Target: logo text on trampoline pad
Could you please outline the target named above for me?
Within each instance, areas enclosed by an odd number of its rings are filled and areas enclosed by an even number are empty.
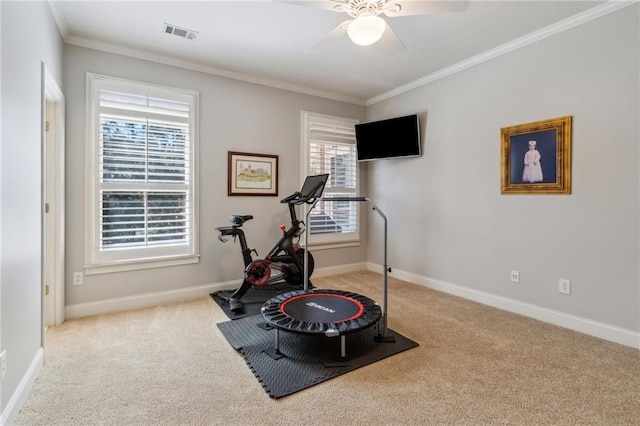
[[[331,313],[335,313],[336,311],[327,307],[321,305],[314,302],[307,302],[306,305],[312,307]]]

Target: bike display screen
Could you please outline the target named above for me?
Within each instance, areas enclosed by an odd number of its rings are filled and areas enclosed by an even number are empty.
[[[322,195],[324,188],[330,174],[322,174],[320,175],[307,176],[304,183],[300,193],[302,198],[318,198]]]

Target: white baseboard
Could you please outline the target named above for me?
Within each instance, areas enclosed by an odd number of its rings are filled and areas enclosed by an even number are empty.
[[[634,348],[640,349],[640,333],[596,321],[481,291],[395,269],[389,275],[405,281],[518,314]],[[153,293],[66,306],[65,311],[66,319],[71,319],[126,310],[136,309],[198,297],[222,290],[236,289],[240,284],[240,280],[225,282],[162,292]],[[383,272],[383,266],[369,262],[358,263],[315,269],[313,277],[323,277],[367,269],[379,273]]]
[[[340,274],[359,271],[366,270],[368,266],[368,262],[361,262],[357,263],[321,268],[314,269],[313,273],[313,277],[323,277]]]
[[[395,269],[389,275],[398,279],[491,306],[575,331],[593,336],[637,349],[640,349],[640,333],[608,324],[527,303],[481,291]],[[381,265],[368,263],[366,268],[375,272],[382,273],[383,269]]]
[[[43,366],[44,355],[44,351],[42,347],[40,347],[30,365],[27,371],[23,377],[14,393],[4,409],[0,418],[0,425],[11,425],[16,419],[37,377],[38,377]]]
[[[210,294],[217,291],[237,288],[241,284],[241,280],[234,280],[220,283],[191,287],[182,289],[150,293],[126,297],[108,299],[99,301],[79,304],[69,305],[65,306],[65,319],[68,320],[83,317],[121,311],[137,309],[194,298]]]
[[[105,314],[108,313],[142,308],[194,298],[210,294],[217,291],[234,289],[241,285],[241,280],[233,280],[224,282],[168,291],[150,293],[126,297],[108,299],[99,301],[79,304],[69,305],[65,306],[65,319],[68,320],[82,317]],[[363,270],[367,268],[367,262],[321,268],[314,269],[313,277],[320,277]]]

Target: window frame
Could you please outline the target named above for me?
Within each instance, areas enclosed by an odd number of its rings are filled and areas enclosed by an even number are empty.
[[[359,120],[343,117],[334,116],[307,111],[301,111],[301,162],[303,166],[301,169],[301,184],[310,173],[310,126],[315,123],[329,125],[354,125],[360,122]],[[324,249],[339,248],[357,246],[361,244],[360,232],[362,224],[360,213],[360,203],[353,202],[355,210],[355,232],[343,233],[329,233],[311,234],[309,231],[308,240],[309,247],[317,249]],[[356,174],[356,186],[354,196],[359,196],[360,192],[360,168],[354,152],[354,167]],[[305,204],[303,208],[303,216],[306,223],[309,206]],[[355,150],[355,128],[354,130],[353,144]],[[322,197],[327,196],[327,187]]]
[[[198,155],[199,137],[198,133],[199,93],[191,90],[162,86],[149,83],[113,77],[87,72],[86,83],[86,163],[85,244],[85,273],[89,275],[197,263],[199,262],[199,238]],[[113,90],[135,95],[155,96],[162,98],[188,102],[190,106],[188,121],[189,133],[189,169],[187,189],[190,209],[189,226],[190,231],[187,245],[166,246],[130,249],[130,248],[115,249],[102,252],[100,248],[100,217],[101,195],[100,172],[100,90]],[[157,184],[150,184],[126,184],[133,190],[137,187],[151,192]]]

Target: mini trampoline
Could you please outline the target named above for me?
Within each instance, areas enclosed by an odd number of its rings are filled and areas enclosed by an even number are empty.
[[[315,336],[341,337],[340,357],[346,359],[346,346],[345,335],[363,330],[377,324],[382,317],[382,309],[376,302],[363,295],[346,291],[321,289],[300,290],[284,293],[270,299],[262,306],[261,311],[265,324],[276,329],[274,351],[264,351],[277,360],[284,355],[279,350],[280,342],[279,331]]]
[[[383,307],[368,297],[355,293],[346,291],[308,288],[308,274],[304,274],[305,282],[304,289],[285,293],[274,297],[267,301],[261,308],[261,312],[266,325],[275,329],[275,349],[264,352],[276,359],[285,356],[279,351],[280,341],[279,331],[315,336],[341,337],[341,359],[346,358],[345,335],[363,330],[378,324],[378,333],[374,340],[391,342],[395,341],[394,336],[387,336],[386,314],[387,306],[387,253],[386,249],[387,235],[386,217],[370,199],[362,197],[331,197],[323,200],[328,201],[367,201],[384,220],[384,259],[383,282]],[[316,200],[307,213],[307,217],[317,202]],[[305,272],[307,269],[307,260],[305,255]],[[309,247],[307,239],[305,246]]]
[[[312,335],[324,335],[330,337],[352,333],[365,329],[374,325],[380,320],[382,313],[380,306],[372,300],[360,294],[337,290],[323,290],[315,289],[309,291],[299,290],[286,293],[276,296],[266,302],[262,308],[262,316],[267,324],[284,331],[301,334]]]

